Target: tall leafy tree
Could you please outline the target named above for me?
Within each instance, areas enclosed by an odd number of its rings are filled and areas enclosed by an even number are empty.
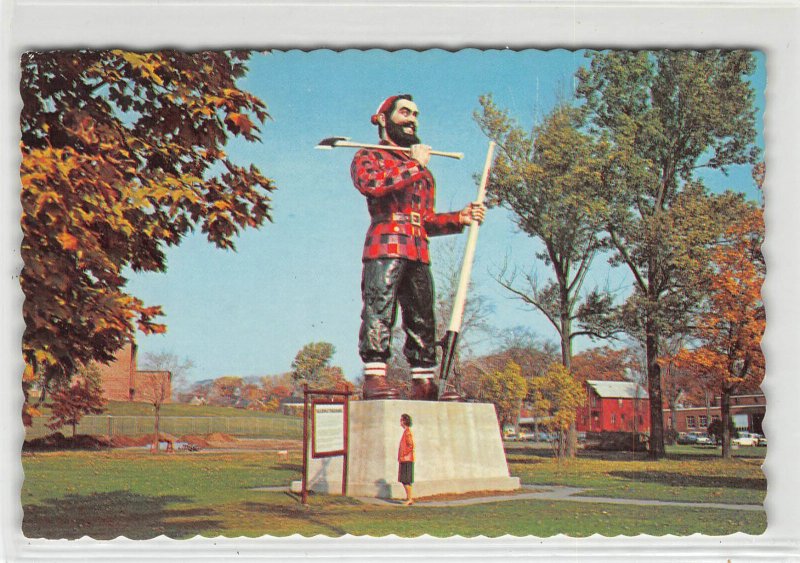
[[[506,112],[497,107],[489,95],[480,98],[482,113],[475,116],[483,131],[498,144],[500,150],[493,167],[488,188],[490,202],[510,209],[520,230],[542,242],[544,249],[535,256],[552,269],[554,279],[544,284],[539,283],[534,276],[527,276],[527,287],[519,288],[512,278],[500,276],[499,282],[513,294],[542,313],[560,336],[562,363],[569,371],[572,357],[572,343],[578,336],[608,336],[610,327],[593,322],[607,319],[612,297],[596,290],[584,296],[581,291],[593,259],[603,245],[601,234],[604,224],[604,201],[601,197],[603,172],[606,160],[604,144],[581,131],[583,124],[582,113],[579,109],[564,105],[557,106],[533,132],[527,132]]]
[[[190,53],[174,51],[135,53],[118,50],[24,52],[21,62],[21,194],[24,267],[20,279],[25,296],[23,354],[27,364],[43,386],[70,378],[79,365],[112,360],[114,352],[132,338],[137,328],[147,333],[166,330],[156,319],[162,311],[125,292],[125,271],[165,271],[165,247],[179,244],[184,236],[197,228],[217,247],[233,250],[235,237],[243,227],[258,227],[270,218],[270,194],[275,185],[255,167],[236,164],[223,150],[230,137],[240,136],[249,141],[259,141],[259,127],[268,117],[263,101],[238,87],[237,80],[245,75],[249,53],[235,51]]]
[[[709,297],[703,311],[698,314],[696,335],[701,345],[691,351],[685,350],[676,358],[680,364],[713,381],[721,396],[722,442],[722,457],[730,458],[730,399],[733,392],[755,390],[763,379],[765,364],[760,344],[765,328],[766,318],[761,293],[766,268],[761,249],[764,231],[763,216],[760,209],[754,208],[738,221],[729,226],[722,241],[712,254],[713,268],[708,277]]]
[[[594,132],[611,142],[614,166],[606,175],[605,200],[608,206],[607,228],[616,263],[625,264],[633,275],[635,291],[626,305],[630,331],[644,341],[651,412],[651,455],[656,458],[664,456],[662,400],[659,360],[661,338],[673,327],[681,331],[687,315],[698,301],[695,271],[701,270],[707,262],[707,252],[734,209],[733,201],[709,196],[695,175],[701,167],[725,172],[730,165],[756,162],[754,92],[747,78],[755,68],[754,57],[746,51],[680,51],[591,53],[591,65],[578,71],[578,95],[582,99]]]
[[[573,341],[580,336],[609,337],[614,333],[612,295],[596,289],[585,295],[582,290],[594,257],[604,246],[602,234],[605,214],[605,203],[602,197],[604,171],[607,166],[607,143],[583,132],[584,121],[581,109],[559,104],[532,132],[527,132],[504,111],[497,107],[490,96],[480,98],[482,113],[475,116],[483,131],[498,144],[500,150],[493,167],[488,189],[490,201],[512,210],[517,224],[523,232],[541,241],[544,249],[535,256],[553,271],[553,279],[543,284],[531,273],[524,284],[516,284],[515,276],[501,273],[497,281],[511,293],[543,314],[559,335],[562,363],[569,373],[571,367]],[[574,456],[576,444],[574,429],[568,453]]]

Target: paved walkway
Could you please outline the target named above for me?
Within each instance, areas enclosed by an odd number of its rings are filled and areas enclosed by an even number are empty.
[[[634,499],[586,496],[578,496],[588,489],[564,486],[523,485],[522,489],[530,491],[515,494],[448,500],[432,501],[415,501],[415,506],[434,507],[446,507],[518,500],[540,500],[630,505],[645,506],[673,506],[751,511],[764,511],[763,505],[696,502],[666,501],[642,499]],[[403,506],[401,500],[366,497],[352,497],[365,504],[385,506]],[[288,487],[282,486],[260,487],[251,490],[277,492],[288,491]]]
[[[530,492],[507,495],[436,501],[415,501],[415,506],[436,507],[467,505],[517,500],[541,500],[631,505],[644,506],[673,506],[754,511],[764,511],[763,505],[696,502],[668,501],[587,496],[577,496],[588,489],[564,486],[522,485],[524,489],[530,490]],[[401,501],[397,500],[362,497],[354,497],[366,504],[403,506]]]

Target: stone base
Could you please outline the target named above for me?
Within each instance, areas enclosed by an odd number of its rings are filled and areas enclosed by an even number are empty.
[[[406,498],[403,486],[397,481],[398,471],[397,453],[402,431],[399,421],[401,413],[408,413],[413,421],[412,431],[415,439],[415,479],[413,490],[415,497],[481,491],[507,491],[520,489],[519,478],[509,476],[500,432],[493,405],[488,404],[393,400],[355,401],[350,403],[349,451],[347,495],[397,499]],[[342,494],[342,457],[312,459],[309,451],[308,489],[317,493]],[[293,492],[300,492],[301,482],[296,480],[292,485]]]

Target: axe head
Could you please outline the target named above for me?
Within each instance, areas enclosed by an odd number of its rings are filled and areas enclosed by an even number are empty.
[[[336,147],[337,143],[343,141],[347,141],[351,138],[347,137],[329,137],[320,141],[315,148],[318,149],[330,150]]]

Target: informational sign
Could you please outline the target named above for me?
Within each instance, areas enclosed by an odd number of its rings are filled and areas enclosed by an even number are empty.
[[[341,455],[345,454],[345,407],[344,403],[313,402],[312,442],[313,446],[312,457],[324,457]]]

